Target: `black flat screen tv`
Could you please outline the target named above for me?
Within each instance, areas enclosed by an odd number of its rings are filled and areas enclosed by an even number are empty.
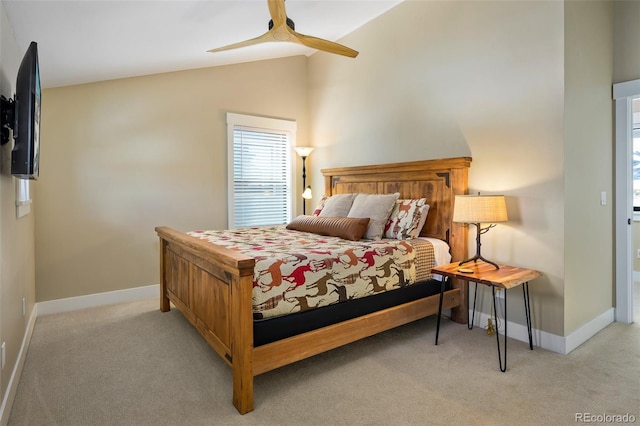
[[[37,179],[39,175],[41,91],[38,58],[37,43],[32,41],[23,58],[17,75],[15,101],[15,121],[13,135],[15,142],[12,154],[11,174],[22,179]]]
[[[14,146],[11,153],[11,174],[22,179],[37,179],[39,175],[40,141],[41,91],[38,57],[37,42],[31,42],[23,58],[18,71],[14,99],[7,99],[2,95],[2,140],[2,144],[9,142],[9,129],[13,129]]]

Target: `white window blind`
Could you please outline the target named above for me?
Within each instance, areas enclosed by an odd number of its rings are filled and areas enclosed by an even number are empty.
[[[240,227],[285,224],[291,220],[292,202],[292,172],[291,168],[292,136],[290,121],[230,114],[235,120],[228,119],[230,140],[229,177],[230,181],[229,190],[229,228]],[[261,125],[256,127],[246,124]]]

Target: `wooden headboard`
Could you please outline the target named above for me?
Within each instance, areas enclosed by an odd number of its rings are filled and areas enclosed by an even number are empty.
[[[321,169],[325,179],[325,195],[347,193],[377,193],[382,194],[400,192],[400,198],[418,198],[425,197],[430,207],[426,223],[420,235],[441,239],[449,243],[453,261],[466,259],[467,255],[467,227],[462,224],[452,222],[454,196],[468,193],[468,169],[472,160],[469,156],[454,158],[361,166]]]

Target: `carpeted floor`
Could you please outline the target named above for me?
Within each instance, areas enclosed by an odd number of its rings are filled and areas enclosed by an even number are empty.
[[[255,377],[255,411],[239,416],[231,402],[231,371],[176,309],[164,314],[159,312],[157,298],[143,301],[48,316],[38,318],[8,425],[414,425],[574,425],[577,413],[596,415],[632,415],[640,424],[640,325],[612,324],[569,355],[560,355],[537,348],[531,352],[525,343],[509,340],[508,372],[499,372],[494,337],[488,337],[482,329],[467,330],[466,326],[443,320],[439,346],[434,346],[435,320],[434,316]]]

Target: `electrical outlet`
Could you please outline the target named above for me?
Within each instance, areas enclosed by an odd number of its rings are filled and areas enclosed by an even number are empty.
[[[24,317],[26,314],[26,300],[23,296],[22,301],[22,316]]]
[[[1,366],[0,368],[3,369],[4,369],[6,361],[6,345],[3,341],[0,347],[1,348],[0,352],[1,362],[0,361]]]
[[[640,249],[638,249],[637,252],[637,259],[640,259]]]
[[[488,317],[487,322],[486,334],[490,336],[495,334],[496,330],[494,327],[493,323],[491,318],[489,318]]]
[[[496,288],[496,298],[500,299],[504,299],[504,294],[506,290],[505,290],[501,288]]]

